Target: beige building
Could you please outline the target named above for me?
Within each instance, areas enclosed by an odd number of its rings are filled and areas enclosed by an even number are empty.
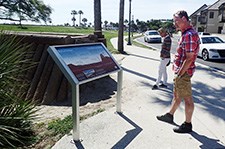
[[[193,26],[196,30],[200,32],[219,33],[225,33],[225,0],[219,0],[214,3],[215,4],[209,5],[204,4],[203,6],[202,6],[192,14],[190,16],[191,21]]]

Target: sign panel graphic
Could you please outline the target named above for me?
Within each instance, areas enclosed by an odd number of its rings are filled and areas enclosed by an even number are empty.
[[[71,70],[75,76],[79,81],[81,81],[96,77],[115,71],[120,70],[120,68],[118,65],[111,56],[107,49],[105,48],[103,44],[91,44],[83,45],[85,44],[81,45],[78,45],[62,47],[55,47],[61,57],[66,64]]]

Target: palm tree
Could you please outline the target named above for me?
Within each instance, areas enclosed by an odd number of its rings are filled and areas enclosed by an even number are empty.
[[[124,23],[125,27],[126,31],[127,30],[127,26],[129,26],[129,22],[126,18],[124,21],[125,25]]]
[[[123,44],[124,44],[123,40],[125,39],[123,39],[124,33],[123,35],[124,29],[124,0],[120,0],[120,7],[119,12],[120,10],[119,15],[119,25],[118,40],[118,50],[120,53],[124,53],[124,48]]]
[[[84,26],[86,27],[86,22],[89,21],[85,18],[83,18],[82,21]]]
[[[13,36],[6,35],[0,32],[0,82],[0,140],[0,148],[7,148],[11,147],[16,148],[19,146],[29,144],[34,138],[34,133],[32,129],[32,125],[31,121],[35,116],[35,105],[30,101],[23,99],[23,87],[25,87],[24,83],[25,79],[24,75],[26,69],[31,68],[31,64],[29,59],[24,59],[30,46],[22,44],[21,40]]]
[[[74,28],[75,26],[75,22],[76,20],[75,15],[77,15],[77,11],[76,10],[72,10],[71,13],[71,15],[73,16],[72,19]]]
[[[90,22],[88,26],[91,27],[92,27],[92,23]]]
[[[106,20],[104,21],[105,27],[106,30],[107,28],[108,21]]]
[[[113,28],[115,23],[111,22],[110,22],[110,24]]]
[[[81,15],[83,15],[83,14],[82,10],[80,10],[78,11],[79,17],[79,26],[81,26]]]

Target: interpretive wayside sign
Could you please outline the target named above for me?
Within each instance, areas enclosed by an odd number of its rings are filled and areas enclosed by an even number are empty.
[[[116,72],[118,73],[117,78],[117,102],[116,111],[121,113],[121,101],[122,79],[122,69],[119,65],[114,59],[111,55],[107,48],[101,43],[89,43],[87,44],[77,44],[69,45],[51,46],[47,49],[49,53],[53,59],[70,83],[72,87],[72,106],[73,128],[73,140],[78,141],[80,132],[79,127],[80,122],[79,113],[79,85],[108,75]]]
[[[101,43],[92,43],[90,44],[76,44],[72,45],[54,46],[50,46],[48,50],[50,54],[56,61],[60,61],[60,66],[64,68],[60,70],[64,71],[66,70],[66,72],[62,72],[67,74],[72,75],[71,74],[67,72],[69,68],[72,72],[78,81],[79,82],[85,82],[91,79],[99,78],[100,77],[104,75],[121,70],[121,68],[114,59],[111,55],[107,48]]]
[[[56,47],[56,49],[66,64],[72,71],[73,73],[79,81],[83,81],[84,80],[102,75],[108,73],[118,70],[119,70],[119,67],[114,61],[106,49],[102,44],[97,44],[95,45],[87,45],[67,47]]]

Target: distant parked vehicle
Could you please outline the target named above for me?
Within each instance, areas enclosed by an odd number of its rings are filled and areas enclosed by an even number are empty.
[[[206,32],[198,32],[198,33],[200,36],[205,35],[212,35],[210,33]]]
[[[156,42],[157,43],[161,43],[162,41],[162,39],[158,32],[155,30],[148,30],[150,31],[146,31],[144,34],[144,41],[150,43]]]
[[[200,45],[200,49],[198,55],[199,56],[203,58],[203,60],[216,59],[225,59],[225,42],[223,40],[216,36],[206,35],[202,35],[201,37],[200,35],[200,40],[201,44]]]

